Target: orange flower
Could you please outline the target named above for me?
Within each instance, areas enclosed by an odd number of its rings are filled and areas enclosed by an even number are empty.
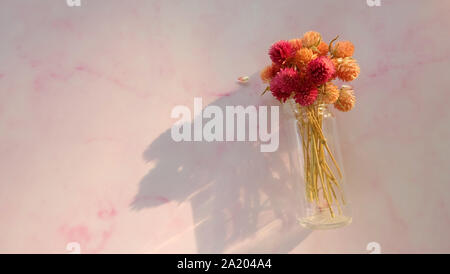
[[[332,61],[336,69],[336,76],[342,80],[345,81],[351,81],[357,78],[360,72],[360,68],[355,59],[354,59],[350,57],[347,57],[343,58],[333,58]]]
[[[317,48],[319,56],[324,56],[328,54],[328,50],[329,50],[328,44],[322,41],[321,41],[318,47]]]
[[[319,90],[320,90],[319,98],[322,103],[327,104],[332,104],[336,102],[339,97],[340,92],[338,87],[334,84],[331,82],[327,82],[326,84],[322,86]]]
[[[295,52],[296,51],[302,48],[302,40],[300,39],[293,39],[289,40],[289,42],[290,43],[292,48],[293,48]]]
[[[353,55],[354,51],[354,45],[349,41],[339,41],[341,42],[337,42],[335,47],[334,48],[333,53],[334,57],[339,58],[351,57]]]
[[[306,66],[310,61],[317,57],[317,55],[313,53],[313,52],[311,49],[307,48],[302,48],[296,52],[292,60],[292,63],[297,66],[297,68],[301,69],[301,68]]]
[[[274,76],[276,75],[279,70],[279,66],[273,64],[268,66],[267,66],[262,70],[260,74],[261,80],[265,83],[269,83]]]
[[[321,40],[321,36],[320,33],[314,31],[310,31],[305,33],[302,39],[302,44],[303,46],[308,48],[314,46],[318,46]]]
[[[350,110],[354,107],[355,103],[355,98],[353,89],[349,86],[345,85],[343,85],[340,90],[339,98],[338,99],[334,104],[335,108],[341,111],[346,112]]]
[[[272,78],[272,66],[270,65],[268,66],[267,66],[261,71],[260,76],[261,80],[265,83],[269,83]]]

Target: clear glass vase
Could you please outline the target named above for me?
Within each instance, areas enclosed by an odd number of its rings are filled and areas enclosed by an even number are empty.
[[[345,191],[344,180],[344,173],[335,117],[325,104],[315,104],[305,107],[298,105],[292,98],[285,103],[288,113],[288,125],[292,130],[295,149],[291,153],[291,158],[297,171],[295,180],[296,190],[299,196],[298,220],[302,226],[312,229],[326,229],[342,227],[351,223],[351,210],[348,198]]]

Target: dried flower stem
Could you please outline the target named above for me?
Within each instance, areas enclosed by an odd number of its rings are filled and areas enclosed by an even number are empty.
[[[345,202],[342,189],[337,178],[342,179],[342,174],[340,168],[334,156],[329,147],[326,139],[323,133],[322,127],[324,115],[323,110],[324,106],[316,104],[306,107],[301,107],[297,104],[293,103],[295,110],[298,128],[301,135],[304,165],[304,170],[306,185],[306,198],[308,202],[315,203],[319,209],[323,208],[325,204],[332,218],[336,217],[335,209],[337,208],[338,213],[342,215],[341,200],[344,206]],[[330,167],[329,162],[332,162],[339,177],[337,177],[335,173]]]

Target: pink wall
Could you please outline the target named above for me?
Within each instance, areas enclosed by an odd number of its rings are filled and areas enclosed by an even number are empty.
[[[206,1],[82,0],[82,6],[69,8],[63,0],[30,1],[20,0],[2,0],[0,8],[0,252],[68,253],[66,243],[79,242],[83,253],[144,252],[148,253],[199,252],[367,253],[366,244],[378,241],[383,252],[450,252],[450,177],[448,169],[450,146],[448,71],[450,52],[450,5],[448,1],[381,1],[381,7],[370,7],[363,1]],[[352,194],[354,222],[348,227],[329,231],[307,231],[297,225],[291,208],[295,202],[287,184],[295,179],[288,176],[282,157],[291,149],[282,135],[279,151],[262,154],[255,143],[174,143],[170,137],[171,109],[180,103],[192,107],[194,95],[202,97],[204,105],[277,104],[270,96],[260,97],[263,86],[256,74],[268,61],[267,50],[273,41],[298,37],[307,30],[318,30],[328,41],[338,34],[354,43],[362,74],[354,83],[357,97],[356,109],[338,116],[348,185]],[[235,80],[244,74],[252,77],[247,87],[237,84]]]

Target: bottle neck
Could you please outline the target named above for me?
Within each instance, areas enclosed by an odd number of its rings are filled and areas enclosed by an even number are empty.
[[[319,116],[323,119],[331,118],[335,116],[330,112],[329,107],[329,105],[321,103],[319,104],[313,104],[309,106],[302,106],[297,103],[296,103],[294,99],[289,99],[289,103],[291,108],[294,113],[295,117],[304,121],[308,121],[309,119],[309,115],[311,115],[311,111],[315,116]]]

